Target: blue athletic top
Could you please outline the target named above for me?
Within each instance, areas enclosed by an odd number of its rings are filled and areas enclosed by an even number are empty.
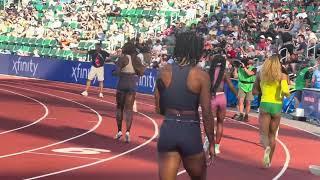
[[[165,88],[161,98],[163,98],[164,107],[167,109],[174,109],[180,111],[194,111],[198,117],[199,98],[199,94],[196,94],[190,91],[187,86],[187,80],[190,70],[193,67],[189,65],[182,67],[174,63],[173,65],[172,63],[172,76],[170,85],[166,88]]]

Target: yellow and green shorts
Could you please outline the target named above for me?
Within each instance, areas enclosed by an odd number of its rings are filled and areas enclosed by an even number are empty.
[[[281,113],[282,109],[282,104],[273,103],[265,102],[261,102],[260,105],[260,110],[262,110],[262,111],[270,114],[273,115]]]

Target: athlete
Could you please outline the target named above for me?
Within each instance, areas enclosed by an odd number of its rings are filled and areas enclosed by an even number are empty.
[[[82,92],[81,95],[86,96],[88,96],[88,91],[90,87],[92,79],[93,80],[97,75],[97,78],[99,82],[100,91],[98,96],[101,98],[103,98],[103,90],[104,82],[103,84],[104,78],[104,65],[110,55],[109,53],[101,49],[101,42],[95,44],[95,49],[93,50],[88,51],[86,50],[74,50],[75,52],[83,54],[89,54],[92,64],[90,71],[88,75],[88,79],[86,83],[86,86],[85,91]]]
[[[118,131],[114,139],[120,139],[122,135],[122,127],[123,113],[126,117],[126,127],[125,142],[130,143],[130,131],[132,123],[133,113],[133,106],[135,99],[138,77],[139,75],[143,75],[145,68],[142,64],[140,59],[137,56],[135,45],[130,41],[124,45],[122,49],[122,55],[116,63],[116,68],[113,74],[119,76],[119,80],[118,80],[116,97],[117,105],[116,117],[117,123]]]
[[[229,76],[225,71],[226,64],[226,60],[223,56],[219,55],[215,55],[212,60],[211,63],[209,73],[212,84],[211,86],[211,90],[213,98],[212,97],[211,103],[213,111],[214,116],[217,117],[217,127],[215,150],[216,154],[220,154],[220,142],[222,138],[223,132],[223,123],[225,118],[227,105],[226,97],[224,93],[224,87],[225,81],[229,87],[234,94],[237,95],[237,92],[231,81]],[[204,144],[204,148],[206,152],[208,147],[209,142],[207,137],[206,140]]]
[[[264,63],[254,85],[254,94],[261,94],[261,99],[259,119],[260,124],[261,138],[262,143],[265,149],[264,153],[263,162],[264,167],[269,168],[271,164],[272,159],[276,144],[275,140],[278,128],[280,123],[282,106],[282,101],[284,96],[289,97],[290,95],[288,84],[288,78],[286,74],[282,73],[280,61],[278,55],[271,55]]]
[[[160,134],[157,146],[158,153],[159,175],[161,180],[168,180],[175,179],[182,160],[184,167],[192,180],[202,180],[206,179],[206,157],[203,149],[198,108],[201,105],[203,119],[205,131],[209,141],[209,153],[210,157],[209,164],[214,156],[214,120],[211,108],[210,78],[208,74],[199,67],[196,66],[197,62],[202,54],[203,44],[202,38],[198,37],[194,32],[184,32],[176,35],[176,44],[174,52],[176,62],[172,64],[167,64],[160,69],[155,92],[155,97],[156,111],[165,116],[163,124],[161,125]]]

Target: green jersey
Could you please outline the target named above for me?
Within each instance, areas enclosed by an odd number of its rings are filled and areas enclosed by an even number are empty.
[[[238,71],[238,87],[242,89],[245,92],[251,92],[253,89],[254,83],[256,79],[256,75],[253,75],[249,76],[245,71],[243,68],[239,68]],[[253,66],[249,66],[248,70],[253,71],[255,71],[255,68]]]
[[[309,73],[309,68],[307,67],[305,68],[303,68],[297,75],[295,83],[295,89],[298,90],[303,90],[301,89],[305,88],[306,84],[306,82],[312,78],[311,75],[310,71]]]

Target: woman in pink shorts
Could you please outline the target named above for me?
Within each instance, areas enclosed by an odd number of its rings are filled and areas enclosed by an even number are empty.
[[[234,94],[237,95],[237,92],[230,79],[228,75],[225,71],[226,63],[226,59],[221,55],[216,55],[211,59],[211,63],[209,72],[212,83],[211,92],[212,90],[212,99],[211,101],[213,113],[217,118],[217,126],[215,150],[216,154],[220,153],[220,149],[219,149],[222,136],[223,132],[223,122],[225,118],[226,113],[227,103],[226,97],[224,91],[224,84],[226,83]],[[206,138],[204,145],[205,150],[207,150],[207,147],[206,147],[208,143]]]

